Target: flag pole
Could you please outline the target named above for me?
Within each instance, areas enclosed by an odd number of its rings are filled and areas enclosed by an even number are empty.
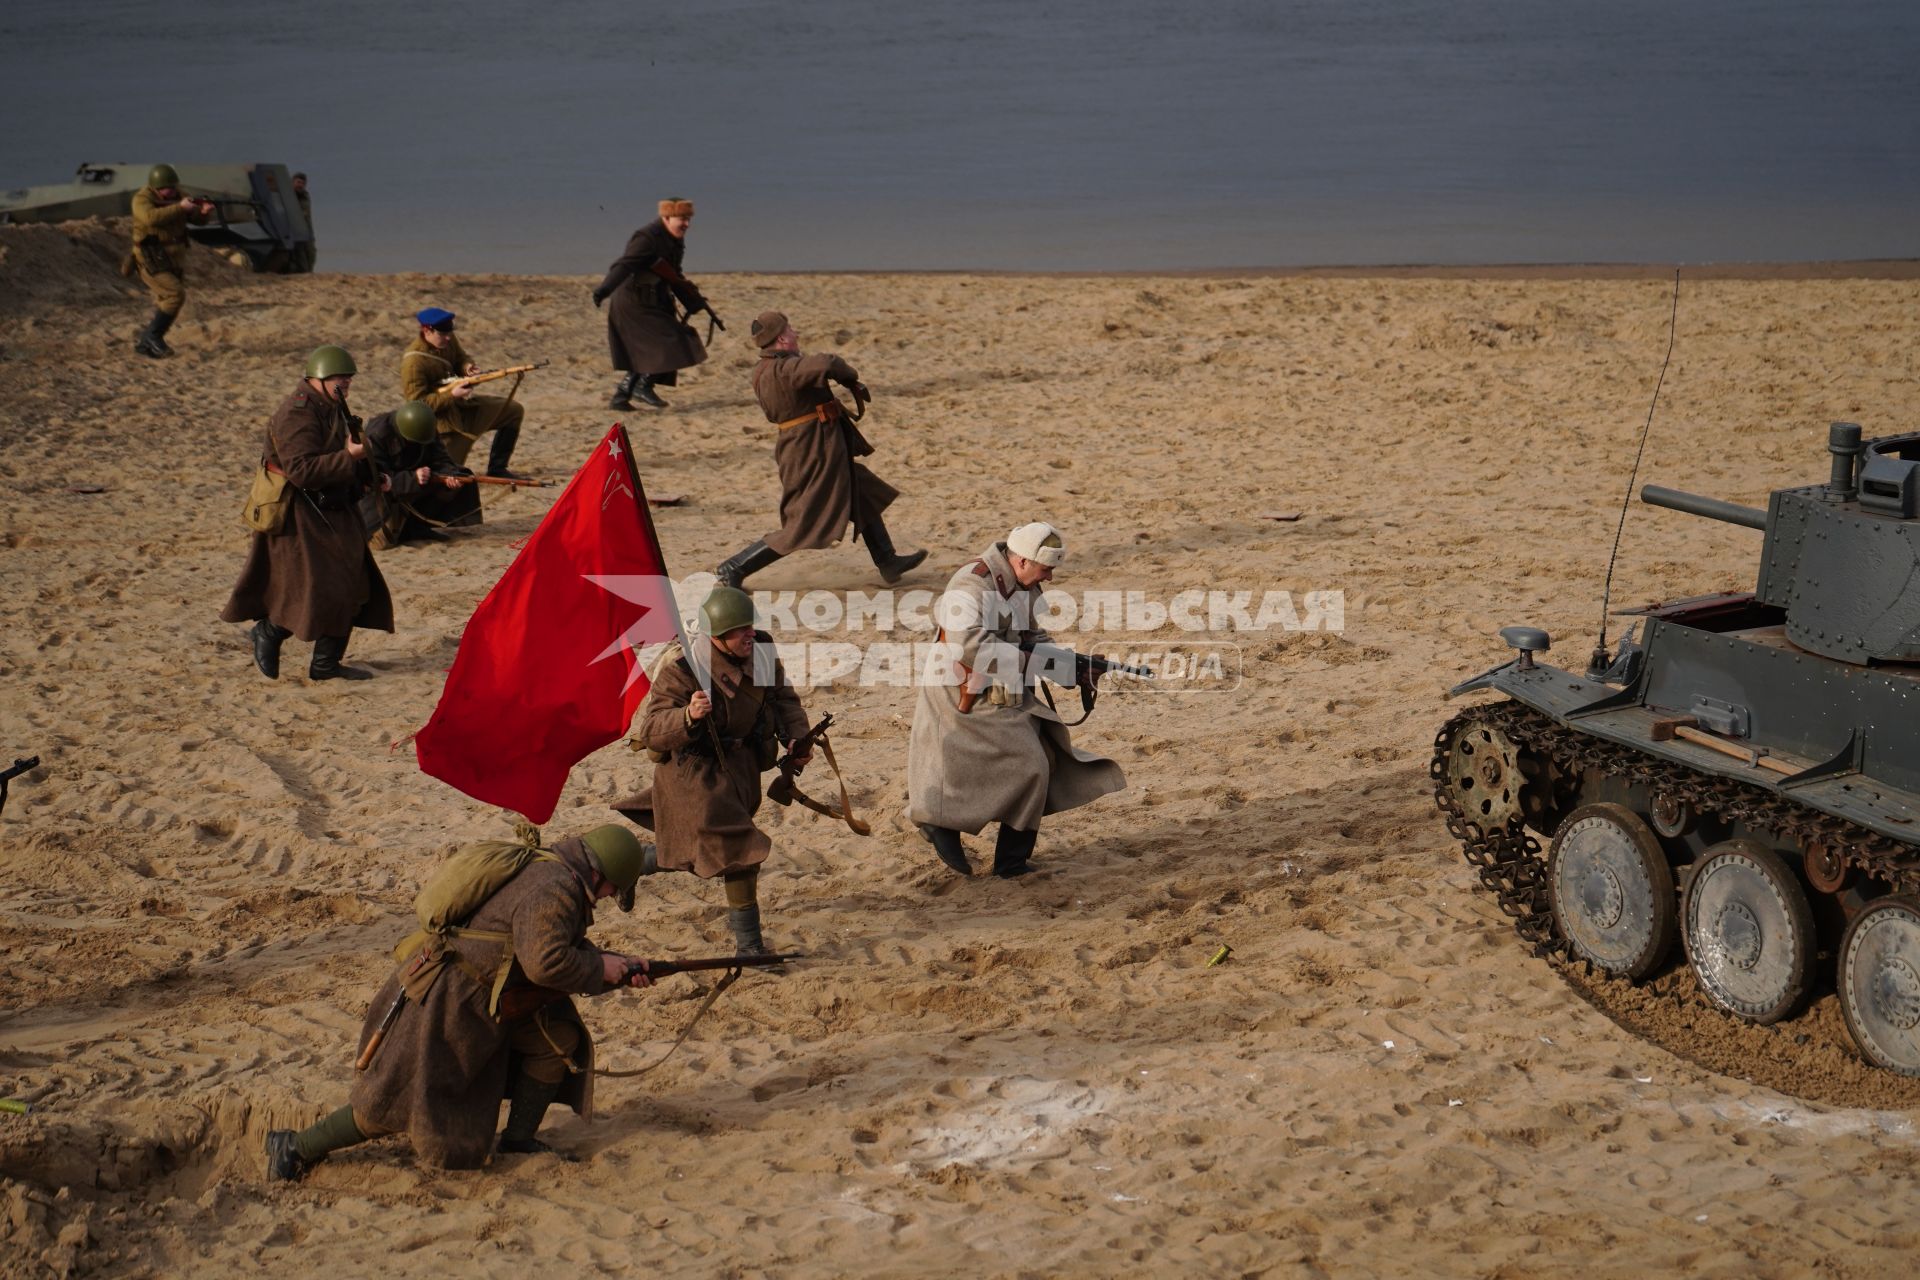
[[[634,461],[634,451],[623,424],[616,422],[615,429],[623,446],[623,459],[635,492],[641,519],[650,542],[659,551],[662,570],[666,571],[664,546],[657,533],[642,483]],[[674,598],[673,616],[679,643],[700,688],[712,699],[711,662],[704,653],[697,653],[688,638],[678,606],[677,598]],[[714,750],[716,763],[722,761],[724,750],[712,710],[705,719]],[[668,593],[671,598],[671,579],[669,575]],[[639,662],[639,655],[635,650],[634,661]]]

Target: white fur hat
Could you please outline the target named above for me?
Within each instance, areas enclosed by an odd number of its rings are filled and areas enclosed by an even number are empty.
[[[1014,554],[1052,568],[1058,568],[1065,560],[1064,542],[1058,530],[1047,522],[1033,522],[1012,530],[1007,539],[1008,550]]]

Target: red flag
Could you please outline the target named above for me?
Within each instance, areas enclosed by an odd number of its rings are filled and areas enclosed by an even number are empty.
[[[520,813],[537,824],[550,820],[572,765],[625,733],[650,684],[637,656],[641,646],[680,638],[678,611],[624,428],[616,424],[578,472],[468,623],[435,713],[414,738],[420,769],[475,798]]]

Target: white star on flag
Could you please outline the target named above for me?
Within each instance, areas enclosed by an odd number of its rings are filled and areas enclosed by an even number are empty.
[[[674,599],[670,580],[656,575],[603,575],[589,574],[582,577],[626,602],[642,606],[641,612],[628,627],[590,661],[590,666],[629,649],[634,651],[635,661],[622,688],[623,694],[646,674],[638,653],[648,642],[661,642],[679,638],[678,606]]]

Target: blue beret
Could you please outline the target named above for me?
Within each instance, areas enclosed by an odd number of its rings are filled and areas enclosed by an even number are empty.
[[[416,318],[422,326],[432,327],[455,319],[456,314],[438,307],[429,307],[418,312]]]

